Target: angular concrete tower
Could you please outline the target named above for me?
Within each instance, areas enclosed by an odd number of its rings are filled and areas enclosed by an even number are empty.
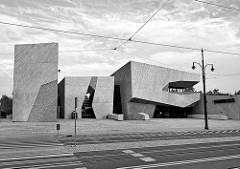
[[[13,121],[56,121],[57,115],[57,98],[58,76],[58,43],[45,43],[43,44],[31,44],[15,45],[14,72],[13,104]]]

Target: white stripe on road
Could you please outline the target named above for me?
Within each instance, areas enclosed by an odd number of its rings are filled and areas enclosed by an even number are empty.
[[[117,168],[115,169],[141,169],[152,168],[168,166],[179,165],[195,163],[208,162],[214,161],[229,160],[233,159],[240,158],[240,155],[234,155],[230,156],[224,156],[208,158],[204,158],[191,160],[177,161],[173,162],[159,163],[146,165],[134,166],[125,167]]]
[[[75,156],[72,154],[59,154],[57,155],[53,155],[39,156],[27,157],[15,158],[1,159],[0,158],[0,162],[3,161],[20,160],[25,160],[34,159],[45,158],[52,157],[50,158],[57,157],[62,157],[71,156]]]
[[[151,162],[156,161],[156,160],[150,157],[142,157],[144,158],[139,158],[142,160],[146,162]]]
[[[138,153],[133,152],[135,151],[129,150],[124,150],[121,152],[123,152],[130,155],[134,157],[138,157],[139,159],[143,161],[148,162],[156,161],[156,160],[150,157],[146,157],[142,154]]]
[[[236,146],[240,146],[240,144],[224,144],[220,145],[206,146],[197,147],[185,148],[172,149],[166,150],[161,150],[145,151],[141,151],[141,153],[147,153],[162,152],[170,152],[175,151],[190,150],[202,149],[211,148],[218,148],[227,147]]]
[[[81,165],[83,164],[79,161],[75,162],[77,161],[73,162],[71,162],[57,163],[46,164],[36,165],[22,166],[18,166],[18,167],[23,168],[39,169],[44,168],[50,168],[57,167],[68,166],[77,165]],[[16,169],[17,167],[11,167],[9,168],[2,168],[5,169]]]
[[[1,149],[8,149],[23,148],[27,148],[42,147],[49,147],[60,146],[64,146],[64,144],[45,144],[47,145],[36,144],[22,145],[18,145],[4,146],[2,143],[0,146]]]
[[[24,165],[28,164],[28,165],[36,163],[43,163],[47,161],[49,164],[49,162],[53,162],[54,164],[54,162],[63,161],[61,162],[67,161],[65,162],[71,161],[75,161],[78,159],[74,156],[70,157],[63,157],[55,158],[39,159],[23,160],[17,161],[19,160],[14,161],[2,162],[0,164],[0,169],[2,165],[3,166],[19,165]]]
[[[130,150],[123,150],[122,152],[126,153],[127,154],[131,154],[136,153],[134,151]]]
[[[132,153],[134,154],[130,154],[134,157],[142,157],[145,156],[139,153]]]

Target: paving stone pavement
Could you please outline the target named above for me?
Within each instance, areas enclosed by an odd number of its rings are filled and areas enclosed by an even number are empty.
[[[103,120],[89,119],[78,119],[77,122],[77,135],[87,135],[106,134],[129,133],[137,133],[160,132],[169,132],[204,131],[204,119],[151,119],[147,121],[133,120],[118,121],[107,119]],[[35,136],[39,136],[74,135],[74,120],[59,120],[56,122],[14,122],[0,121],[0,138],[12,137],[19,138],[23,138]],[[209,126],[210,130],[236,130],[240,129],[240,120],[209,120]],[[59,134],[56,128],[56,124],[60,124],[60,129]]]
[[[185,144],[204,143],[214,142],[231,141],[240,141],[240,136],[236,136],[238,137],[225,137],[205,138],[201,138],[185,139],[165,140],[146,141],[130,142],[109,143],[96,144],[92,144],[76,145],[77,146],[71,145],[65,146],[68,150],[74,153],[79,152],[86,152],[97,151],[116,150],[120,150],[137,148],[150,147],[163,146],[178,145]]]

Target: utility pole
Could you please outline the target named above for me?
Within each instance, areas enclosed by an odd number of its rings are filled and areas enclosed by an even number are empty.
[[[206,64],[205,66],[204,59],[204,51],[202,48],[201,50],[202,64],[201,64],[197,62],[193,62],[193,64],[192,69],[194,70],[196,68],[194,64],[196,63],[197,64],[202,68],[202,73],[203,89],[203,97],[204,113],[205,125],[204,129],[208,130],[209,129],[208,124],[207,108],[206,91],[206,83],[205,68],[209,65],[211,65],[212,66],[211,71],[214,71],[213,64]]]
[[[75,97],[75,112],[74,116],[75,120],[75,148],[76,146],[76,126],[77,112],[77,97]]]

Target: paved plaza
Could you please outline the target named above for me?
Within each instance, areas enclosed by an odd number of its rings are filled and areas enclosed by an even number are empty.
[[[204,131],[204,119],[151,119],[146,121],[134,120],[118,121],[107,119],[103,120],[89,119],[78,119],[77,122],[77,135],[94,135],[107,134],[130,133],[135,133],[158,132],[165,132],[198,131]],[[16,137],[39,136],[52,136],[57,135],[61,136],[70,135],[74,135],[75,124],[74,120],[59,120],[56,122],[13,122],[2,119],[0,119],[0,137]],[[209,120],[209,130],[236,130],[240,129],[240,120]],[[59,134],[56,128],[56,124],[60,124],[60,129]]]

